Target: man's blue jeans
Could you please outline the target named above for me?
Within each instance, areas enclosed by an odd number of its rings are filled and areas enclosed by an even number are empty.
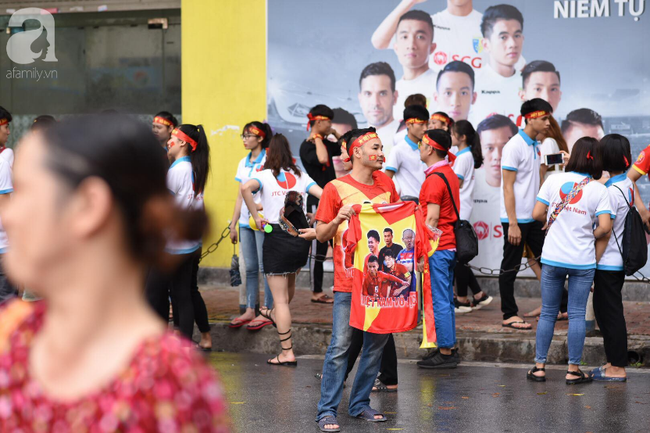
[[[580,365],[583,350],[586,331],[585,321],[586,305],[595,274],[595,269],[574,269],[543,264],[542,269],[541,287],[542,307],[536,335],[536,352],[535,363],[546,363],[548,351],[553,337],[554,328],[560,308],[561,300],[565,282],[568,275],[568,306],[567,310],[569,322],[568,339],[569,364]]]
[[[318,412],[317,421],[328,415],[337,416],[337,409],[342,397],[344,383],[353,328],[349,326],[352,293],[334,292],[333,317],[332,335],[330,344],[326,353],[322,372],[321,397],[318,406]],[[370,394],[380,366],[383,348],[391,334],[377,334],[364,332],[363,349],[356,376],[351,391],[348,412],[351,416],[357,416],[370,406]]]
[[[248,227],[240,227],[240,245],[241,253],[244,259],[246,272],[246,307],[254,309],[258,305],[259,291],[259,274],[262,273],[264,280],[264,305],[270,310],[273,306],[273,298],[266,278],[263,274],[263,270],[262,247],[264,239],[264,233],[260,231],[255,231]]]
[[[454,271],[456,264],[455,251],[447,250],[437,250],[429,259],[429,266],[435,323],[437,338],[437,343],[440,348],[453,348],[456,343],[455,316],[455,310],[453,290]]]

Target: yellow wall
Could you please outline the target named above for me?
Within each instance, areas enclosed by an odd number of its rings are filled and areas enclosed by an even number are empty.
[[[181,12],[182,26],[182,115],[184,123],[203,124],[211,147],[211,171],[205,194],[205,203],[211,222],[212,231],[204,243],[204,249],[217,240],[231,218],[238,187],[238,183],[234,180],[237,164],[246,154],[239,136],[243,125],[252,120],[264,120],[266,116],[266,0],[182,0]],[[203,260],[201,266],[229,267],[233,250],[230,242],[227,238],[220,245],[217,251]],[[236,131],[227,126],[238,126]]]

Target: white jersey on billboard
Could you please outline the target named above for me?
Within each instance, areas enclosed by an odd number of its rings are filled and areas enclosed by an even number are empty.
[[[394,137],[398,129],[400,124],[399,120],[394,119],[392,122],[386,124],[381,127],[375,127],[380,140],[383,146],[383,151],[385,158],[389,158],[388,157],[394,145]]]
[[[521,89],[522,81],[521,74],[517,71],[510,77],[504,77],[495,72],[489,64],[486,64],[477,75],[476,80],[476,88],[477,98],[475,103],[472,107],[469,116],[470,121],[473,125],[477,125],[483,120],[493,114],[500,114],[509,117],[515,124],[520,113],[522,102],[519,96],[519,90]]]
[[[398,93],[397,102],[393,109],[393,114],[395,119],[402,120],[405,107],[404,108],[404,103],[408,96],[419,93],[425,96],[427,100],[427,107],[430,107],[433,102],[433,95],[436,89],[436,82],[437,74],[429,68],[428,70],[419,76],[412,80],[406,80],[403,78],[396,82],[396,89]]]
[[[446,9],[432,16],[434,27],[434,40],[436,48],[429,61],[430,68],[437,72],[450,62],[456,60],[463,61],[471,65],[475,70],[479,70],[483,65],[482,53],[483,49],[481,41],[482,37],[480,27],[483,15],[475,10],[466,16],[454,16]]]

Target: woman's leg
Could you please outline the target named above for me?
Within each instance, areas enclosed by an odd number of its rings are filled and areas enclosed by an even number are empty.
[[[348,365],[346,371],[345,377],[345,381],[346,381],[355,364],[363,345],[363,331],[356,328],[352,328],[352,333],[351,342],[348,353]]]
[[[469,277],[468,273],[471,273],[471,270],[463,264],[457,262],[455,270],[456,286],[457,297],[460,302],[465,303],[467,302],[467,297],[469,282]]]
[[[250,321],[255,318],[255,309],[258,304],[259,290],[258,286],[259,282],[259,269],[261,262],[261,258],[258,258],[256,242],[256,233],[251,228],[245,227],[240,227],[240,250],[245,262],[246,278],[246,310],[244,314],[233,320],[232,324]]]
[[[146,298],[149,304],[157,314],[165,323],[169,323],[169,313],[170,305],[169,301],[170,287],[170,282],[171,276],[165,274],[155,268],[151,268],[148,273],[145,283],[145,292]]]
[[[593,300],[596,319],[603,336],[604,345],[607,361],[609,365],[606,370],[606,377],[626,377],[625,368],[628,364],[627,353],[627,332],[621,291],[625,280],[624,271],[610,271],[596,270],[594,280],[594,293]]]
[[[293,275],[293,284],[295,290],[295,273],[288,275],[275,275],[273,276],[267,275],[268,282],[273,295],[274,303],[274,307],[272,315],[277,327],[277,331],[279,335],[282,349],[281,353],[275,358],[269,359],[269,363],[286,362],[295,361],[295,356],[293,351],[291,333],[291,314],[289,306],[290,298],[289,287],[290,281],[289,277]]]
[[[174,274],[171,281],[171,293],[174,304],[174,317],[178,316],[179,329],[183,335],[189,339],[192,339],[195,318],[191,292],[192,276],[192,264],[191,255],[184,255],[182,263]]]
[[[269,285],[266,275],[264,274],[263,257],[263,251],[264,233],[256,230],[255,235],[255,240],[256,244],[257,254],[259,265],[259,271],[264,279],[264,306],[268,309],[273,308],[273,296],[271,291]]]
[[[581,360],[586,332],[585,316],[586,312],[586,306],[591,287],[594,280],[595,269],[579,270],[569,269],[569,293],[568,304],[569,326],[568,333],[569,371],[578,371]],[[567,375],[567,379],[575,379],[575,376]]]
[[[207,310],[206,306],[198,287],[198,277],[199,263],[201,254],[201,250],[199,250],[192,259],[192,273],[191,292],[196,324],[201,334],[201,339],[199,343],[200,347],[205,349],[212,348],[212,340],[211,336]]]
[[[535,361],[538,368],[543,368],[546,362],[548,352],[553,336],[554,326],[557,319],[561,298],[561,292],[563,288],[567,273],[567,269],[546,265],[542,268],[541,281],[541,286],[542,304],[540,317],[536,333],[536,352]],[[536,375],[542,376],[545,374],[537,372]]]

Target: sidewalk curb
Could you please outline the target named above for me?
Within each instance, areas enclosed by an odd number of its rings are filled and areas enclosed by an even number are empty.
[[[534,363],[535,347],[535,336],[534,332],[508,333],[491,333],[475,331],[458,331],[457,336],[461,358],[466,361],[517,363]],[[274,355],[281,351],[276,329],[270,326],[255,332],[248,331],[244,327],[237,329],[230,329],[227,322],[213,322],[210,327],[215,350],[231,352],[250,352]],[[296,355],[325,355],[331,336],[331,326],[323,325],[299,324],[292,324],[294,350]],[[415,330],[394,335],[398,358],[405,359],[418,359],[427,352],[419,348],[422,337],[422,330]],[[587,365],[603,365],[606,361],[601,337],[586,337],[582,361]],[[548,355],[548,364],[567,364],[567,336],[555,334]],[[630,335],[628,339],[628,351],[635,351],[641,355],[643,360],[650,360],[650,336]],[[198,342],[198,331],[195,331],[195,338]]]

